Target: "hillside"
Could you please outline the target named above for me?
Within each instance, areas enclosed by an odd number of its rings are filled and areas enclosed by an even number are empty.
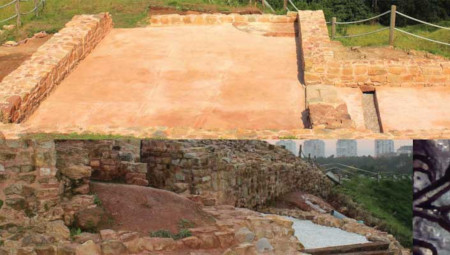
[[[381,180],[379,183],[375,180],[362,177],[356,177],[342,183],[344,184],[337,188],[341,192],[348,195],[374,216],[382,221],[380,228],[386,230],[393,235],[406,247],[412,247],[412,212],[411,208],[412,200],[412,181],[408,179],[399,181],[385,180]]]

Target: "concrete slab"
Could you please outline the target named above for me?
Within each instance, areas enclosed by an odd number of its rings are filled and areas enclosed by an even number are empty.
[[[73,125],[81,128],[90,126],[145,127],[158,126],[175,127],[245,129],[294,129],[303,128],[302,114],[305,109],[305,99],[304,90],[298,79],[297,58],[295,38],[283,37],[269,37],[243,32],[229,24],[217,26],[191,26],[114,29],[97,47],[57,88],[41,105],[35,113],[26,121],[25,125],[42,128]]]
[[[402,88],[397,88],[381,87],[376,90],[381,120],[384,131],[397,130],[441,130],[450,128],[450,87]]]

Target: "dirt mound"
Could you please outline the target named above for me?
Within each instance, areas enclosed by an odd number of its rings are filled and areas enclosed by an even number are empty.
[[[331,205],[322,199],[316,196],[298,191],[296,191],[287,194],[279,198],[275,206],[279,208],[284,208],[293,209],[297,208],[306,211],[316,211],[322,213],[328,213],[334,209]]]
[[[172,192],[146,187],[131,185],[91,182],[90,187],[92,192],[96,194],[101,201],[104,208],[111,216],[114,222],[113,230],[121,230],[136,231],[146,234],[152,231],[163,230],[168,230],[174,233],[179,232],[179,225],[182,220],[187,220],[192,223],[196,227],[214,225],[214,218],[210,215],[202,210],[201,206],[191,201]]]

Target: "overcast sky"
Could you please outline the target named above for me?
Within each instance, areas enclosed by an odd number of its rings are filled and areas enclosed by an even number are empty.
[[[367,155],[375,156],[375,140],[357,140],[358,154],[358,156],[362,156]],[[333,155],[336,155],[336,144],[337,140],[323,140],[325,143],[325,151],[326,157]],[[412,140],[394,140],[394,144],[395,150],[402,146],[409,145],[407,146],[412,146]],[[296,144],[297,142],[297,147],[301,144],[303,144],[303,140],[295,140]],[[275,144],[278,140],[268,140],[269,143]]]

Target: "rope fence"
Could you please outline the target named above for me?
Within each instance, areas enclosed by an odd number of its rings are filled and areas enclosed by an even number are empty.
[[[398,28],[395,28],[395,30],[405,34],[425,40],[436,43],[448,46],[450,46],[450,43],[443,42],[435,40],[418,35],[408,32]]]
[[[7,7],[15,3],[17,1],[15,0],[12,1],[3,5],[0,5],[0,9]]]
[[[394,4],[390,10],[370,18],[355,21],[345,22],[338,22],[334,16],[331,22],[327,22],[327,25],[331,23],[332,29],[331,35],[332,39],[347,38],[351,38],[365,36],[372,34],[378,33],[386,30],[390,30],[389,37],[389,44],[393,46],[395,37],[395,31],[424,40],[435,43],[447,46],[450,46],[450,43],[440,41],[432,39],[422,36],[408,32],[402,29],[396,28],[396,14],[397,14],[403,17],[420,23],[426,25],[440,29],[446,30],[450,30],[450,27],[446,27],[434,24],[420,20],[402,13],[396,10],[396,6]],[[384,16],[390,14],[390,26],[372,31],[358,34],[337,36],[336,33],[336,26],[339,25],[357,24],[366,22],[377,19]]]
[[[14,5],[14,14],[2,20],[0,20],[0,24],[5,23],[14,19],[16,19],[16,26],[17,28],[21,26],[22,22],[22,16],[26,16],[26,15],[34,13],[36,17],[39,15],[39,9],[40,7],[44,8],[46,0],[12,0],[12,1],[5,4],[0,5],[0,10],[7,8],[10,6]],[[35,7],[30,10],[26,11],[21,11],[21,4],[19,4],[25,2],[33,2],[33,6]]]
[[[291,5],[293,6],[296,11],[300,11],[299,10],[291,0],[288,0]]]
[[[376,33],[387,30],[389,30],[389,29],[387,26],[386,28],[382,28],[377,30],[364,33],[352,35],[338,36],[333,37],[336,39],[341,38],[352,38],[357,37],[364,36]]]
[[[391,13],[391,10],[390,10],[383,13],[370,18],[356,21],[344,22],[334,22],[337,24],[353,24],[362,23],[376,19],[381,17],[387,14]]]

